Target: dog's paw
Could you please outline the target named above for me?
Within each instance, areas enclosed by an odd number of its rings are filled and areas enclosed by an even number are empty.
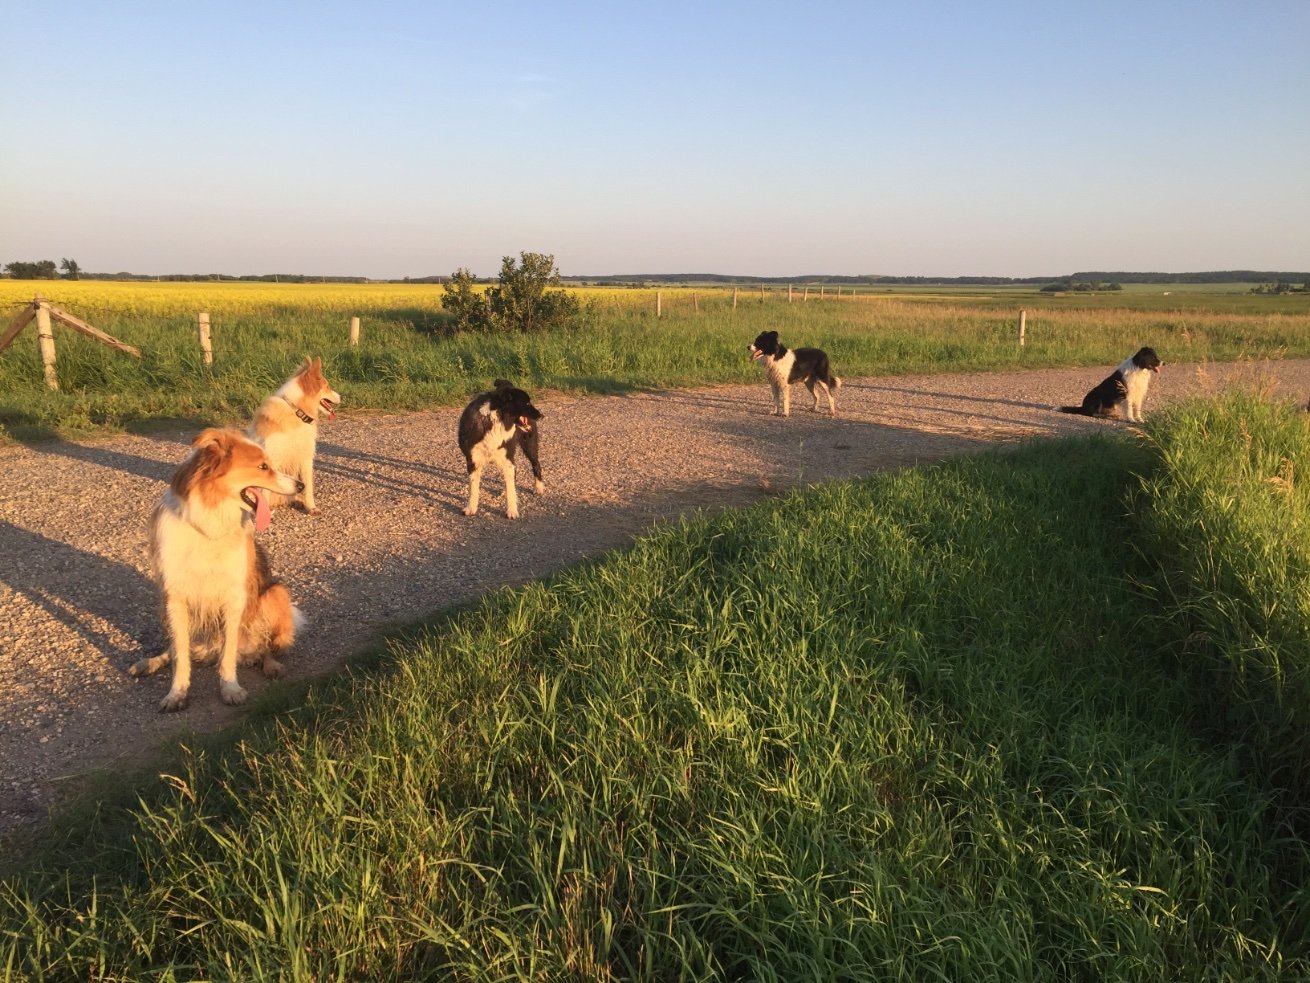
[[[270,679],[281,678],[285,673],[283,665],[278,661],[270,656],[266,656],[263,660],[262,670],[265,677]]]
[[[188,701],[188,691],[184,690],[172,690],[160,701],[159,708],[160,712],[176,712],[186,708]]]
[[[167,652],[158,656],[141,659],[131,665],[128,669],[128,675],[135,677],[140,677],[152,674],[171,660],[171,655]]]
[[[476,515],[477,511],[477,507],[467,507],[462,510],[462,514],[469,517]]]
[[[546,490],[543,481],[537,480],[534,484],[533,490],[535,495],[544,495]]]
[[[235,681],[220,680],[220,697],[224,703],[233,706],[239,706],[245,703],[247,698],[247,692]]]
[[[507,509],[506,514],[507,519],[513,520],[517,520],[519,517],[519,513],[517,509]]]

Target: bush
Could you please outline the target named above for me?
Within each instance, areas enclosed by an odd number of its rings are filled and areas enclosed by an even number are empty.
[[[530,332],[548,330],[566,325],[580,313],[580,305],[577,298],[561,289],[547,289],[561,285],[553,255],[521,252],[518,264],[511,255],[503,258],[497,285],[480,294],[474,290],[474,276],[463,267],[454,273],[442,299],[443,308],[455,315],[458,326],[463,329],[484,330],[504,329]]]

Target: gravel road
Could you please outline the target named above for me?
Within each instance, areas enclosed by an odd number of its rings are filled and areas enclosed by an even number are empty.
[[[1051,406],[1079,400],[1108,370],[1084,369],[851,379],[838,391],[838,419],[810,412],[803,387],[794,387],[791,418],[773,418],[767,384],[583,398],[548,392],[533,393],[544,414],[541,448],[547,495],[533,496],[527,466],[519,467],[521,520],[505,519],[500,476],[488,470],[480,515],[463,517],[467,481],[455,440],[458,408],[400,415],[351,414],[348,389],[337,421],[321,424],[316,480],[319,515],[279,509],[264,539],[279,574],[311,622],[285,663],[293,679],[330,671],[386,627],[474,598],[489,588],[530,579],[628,542],[654,523],[692,510],[742,504],[793,486],[934,460],[1014,441],[1119,428],[1125,424],[1059,414]],[[78,443],[54,442],[0,449],[0,834],[39,823],[50,805],[90,770],[138,762],[158,743],[185,732],[220,728],[239,720],[243,711],[220,703],[214,666],[196,668],[189,709],[174,715],[156,711],[170,672],[134,681],[127,667],[165,645],[146,556],[147,518],[194,434],[183,432]],[[1145,411],[1192,394],[1214,391],[1228,380],[1268,382],[1279,395],[1303,401],[1310,390],[1310,360],[1166,367],[1154,383]],[[241,669],[242,684],[254,692],[267,685],[256,670]]]

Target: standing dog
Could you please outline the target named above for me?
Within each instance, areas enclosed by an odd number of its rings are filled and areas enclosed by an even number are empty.
[[[296,373],[283,384],[280,389],[261,404],[247,432],[247,436],[263,445],[274,468],[303,482],[303,509],[309,513],[315,513],[313,469],[319,416],[323,414],[333,420],[341,397],[329,384],[322,371],[322,358],[306,359]],[[275,504],[283,504],[285,500],[277,498]]]
[[[253,534],[266,529],[271,518],[268,493],[289,495],[303,490],[302,482],[274,470],[264,449],[234,430],[209,428],[194,438],[192,455],[176,471],[152,518],[150,546],[154,575],[159,587],[171,647],[161,655],[136,662],[129,671],[134,677],[150,674],[173,661],[173,684],[160,704],[161,711],[176,711],[186,706],[190,683],[193,632],[197,639],[196,661],[210,661],[219,649],[220,696],[225,703],[239,705],[247,698],[235,675],[238,657],[246,664],[262,663],[264,674],[271,677],[282,673],[276,657],[291,646],[302,620],[285,587],[272,578],[268,560]]]
[[[841,386],[841,380],[831,372],[827,353],[815,348],[801,348],[790,350],[780,343],[777,331],[768,331],[760,334],[749,348],[752,360],[763,359],[774,397],[774,415],[788,416],[790,407],[790,387],[793,382],[803,381],[814,400],[812,409],[817,412],[819,401],[816,386],[822,388],[827,397],[830,415],[835,416],[835,402],[832,390]]]
[[[506,380],[496,379],[493,391],[476,397],[462,412],[458,427],[458,444],[465,458],[469,477],[469,500],[463,514],[470,517],[478,511],[481,474],[487,463],[495,463],[504,478],[506,499],[506,514],[509,519],[519,518],[513,457],[520,445],[533,468],[535,494],[545,494],[539,460],[539,429],[537,423],[544,415],[533,406],[529,395]]]
[[[1142,406],[1148,391],[1152,375],[1157,374],[1164,363],[1151,347],[1143,347],[1123,363],[1108,377],[1088,392],[1080,406],[1060,406],[1060,412],[1090,416],[1123,417],[1130,422],[1143,422]]]

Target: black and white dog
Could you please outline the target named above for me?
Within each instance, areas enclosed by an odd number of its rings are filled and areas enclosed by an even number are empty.
[[[545,494],[539,459],[539,429],[537,423],[544,416],[532,403],[529,394],[505,380],[496,379],[493,391],[476,397],[462,412],[458,428],[458,443],[466,461],[469,478],[469,499],[463,515],[472,516],[478,511],[481,474],[487,463],[495,463],[504,478],[507,518],[519,518],[513,458],[520,445],[533,468],[535,494]]]
[[[1060,406],[1060,412],[1092,416],[1117,417],[1121,415],[1130,422],[1143,422],[1142,407],[1153,375],[1159,372],[1164,363],[1151,347],[1143,347],[1123,363],[1107,378],[1089,392],[1080,406]]]
[[[791,350],[779,343],[777,331],[761,332],[748,349],[753,361],[762,358],[774,397],[774,415],[788,416],[790,407],[790,387],[793,382],[803,381],[813,397],[813,410],[818,411],[819,398],[816,386],[821,387],[827,397],[829,412],[835,418],[835,403],[832,390],[840,387],[842,381],[831,372],[827,353],[815,348],[800,348]]]

